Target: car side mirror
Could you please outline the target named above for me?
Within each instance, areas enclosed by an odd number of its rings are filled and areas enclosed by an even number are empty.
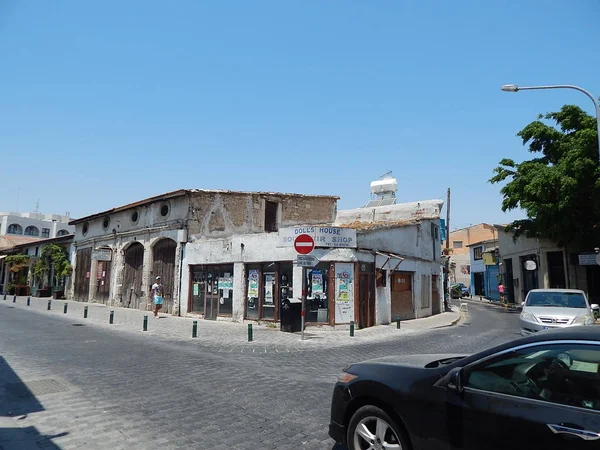
[[[600,309],[600,305],[596,304],[592,304],[591,307],[593,310],[597,310]]]
[[[525,302],[523,301],[521,304],[522,307],[525,306]]]
[[[463,387],[462,372],[462,368],[458,367],[451,369],[447,376],[447,388],[454,391],[459,394],[462,394],[464,388]]]

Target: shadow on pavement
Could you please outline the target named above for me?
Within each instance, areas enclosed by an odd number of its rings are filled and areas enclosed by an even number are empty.
[[[26,418],[28,414],[45,411],[45,409],[31,390],[28,383],[24,383],[2,356],[0,356],[0,449],[5,450],[13,449],[17,450],[50,449],[58,449],[60,448],[51,442],[53,438],[67,436],[67,432],[54,435],[42,435],[34,426],[24,427],[18,426],[18,421]],[[37,386],[46,387],[53,386],[49,383],[43,384],[44,380],[39,380]]]

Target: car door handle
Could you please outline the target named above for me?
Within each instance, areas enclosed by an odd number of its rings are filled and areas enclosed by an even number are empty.
[[[557,424],[546,424],[552,432],[558,435],[563,435],[561,434],[577,437],[587,441],[591,441],[600,439],[600,433],[585,430],[569,427],[563,425]]]

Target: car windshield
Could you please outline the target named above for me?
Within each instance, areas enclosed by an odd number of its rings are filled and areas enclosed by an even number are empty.
[[[579,293],[553,292],[530,292],[525,306],[561,307],[568,308],[587,308],[587,304],[583,295]]]

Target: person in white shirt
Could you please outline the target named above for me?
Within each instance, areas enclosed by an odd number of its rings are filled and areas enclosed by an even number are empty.
[[[158,318],[158,313],[161,308],[163,304],[164,298],[163,299],[164,291],[164,287],[161,281],[161,277],[157,275],[156,281],[152,286],[150,297],[153,301],[155,307],[153,312],[155,318]]]

